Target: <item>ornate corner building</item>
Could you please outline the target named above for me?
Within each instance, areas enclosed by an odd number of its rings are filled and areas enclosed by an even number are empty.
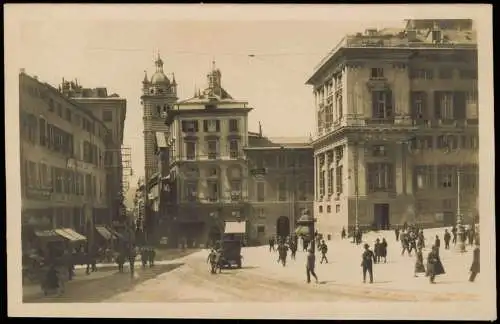
[[[454,225],[458,213],[468,224],[478,218],[478,152],[477,49],[476,34],[471,20],[451,19],[447,20],[409,20],[403,29],[370,30],[345,37],[318,66],[307,84],[313,85],[317,120],[316,136],[313,143],[315,163],[314,187],[315,191],[314,213],[318,220],[319,231],[325,233],[339,232],[343,226],[355,226],[385,228],[406,222],[427,225]]]

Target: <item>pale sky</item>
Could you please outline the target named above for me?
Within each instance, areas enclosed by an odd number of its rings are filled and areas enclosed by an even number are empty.
[[[141,83],[146,69],[150,78],[154,70],[154,56],[158,49],[164,62],[164,69],[167,74],[174,72],[178,86],[178,95],[181,100],[193,96],[194,88],[206,87],[206,73],[210,70],[212,58],[216,60],[216,66],[221,70],[223,87],[236,99],[247,100],[254,109],[249,115],[249,127],[251,131],[258,131],[258,121],[262,123],[264,133],[270,137],[293,136],[308,137],[314,130],[314,110],[312,90],[305,82],[321,59],[335,46],[346,33],[354,33],[372,27],[394,27],[403,26],[404,22],[400,19],[384,23],[352,21],[343,22],[305,21],[156,21],[79,20],[75,22],[52,19],[20,24],[21,47],[18,61],[28,74],[38,76],[40,80],[57,86],[63,78],[70,79],[78,78],[79,83],[85,87],[107,87],[109,93],[115,92],[127,99],[127,113],[125,125],[124,145],[132,147],[132,166],[135,172],[130,185],[135,186],[138,176],[144,175],[144,157],[142,127],[142,112],[140,103]],[[297,122],[289,124],[291,114]]]

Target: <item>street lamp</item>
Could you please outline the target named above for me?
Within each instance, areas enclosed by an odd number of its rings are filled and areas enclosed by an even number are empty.
[[[308,228],[309,234],[311,238],[310,247],[310,248],[313,254],[315,251],[314,232],[315,234],[314,224],[316,220],[315,220],[313,216],[309,214],[309,210],[305,209],[302,215],[297,222],[297,225],[303,226],[307,226]]]

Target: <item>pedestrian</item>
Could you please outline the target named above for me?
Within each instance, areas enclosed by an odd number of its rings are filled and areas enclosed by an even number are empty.
[[[341,233],[341,238],[342,240],[346,238],[346,232],[345,227],[343,227]]]
[[[448,233],[448,229],[445,229],[444,237],[445,249],[449,249],[450,245],[451,236],[449,232]]]
[[[435,277],[438,275],[444,274],[445,272],[444,268],[439,257],[439,255],[438,250],[436,246],[433,246],[427,257],[427,268],[426,275],[429,277],[430,283],[434,284],[435,282]]]
[[[128,255],[128,259],[130,267],[130,272],[132,278],[134,276],[134,272],[135,268],[134,265],[136,256],[136,252],[134,247],[131,247],[129,250]]]
[[[290,243],[291,259],[295,260],[296,256],[297,249],[297,245],[295,241],[296,240],[292,240]]]
[[[400,230],[398,225],[397,227],[396,225],[395,232],[396,241],[399,241]]]
[[[364,251],[362,255],[362,262],[361,264],[363,272],[363,283],[366,283],[366,276],[367,272],[369,273],[370,281],[370,283],[373,283],[373,263],[375,263],[375,256],[373,252],[369,249],[369,245],[365,243],[364,247]]]
[[[148,250],[144,247],[143,247],[140,252],[142,266],[144,269],[147,265],[148,261]]]
[[[275,251],[274,244],[275,246],[275,242],[274,237],[271,237],[269,240],[269,252],[274,251]]]
[[[215,260],[216,266],[216,271],[218,268],[220,274],[222,270],[222,268],[224,265],[223,249],[222,248],[218,248],[220,249],[216,250],[216,256]]]
[[[476,241],[476,246],[474,250],[473,251],[473,259],[472,264],[470,268],[470,274],[469,281],[473,283],[478,273],[480,273],[480,251],[479,242]]]
[[[286,261],[288,248],[287,245],[281,242],[279,246],[278,247],[278,253],[279,255],[278,262],[282,261],[281,262],[284,267],[285,265],[286,267]]]
[[[436,235],[435,240],[435,242],[434,247],[435,247],[438,254],[439,254],[440,244],[440,239],[438,235]]]
[[[118,270],[121,274],[122,273],[124,269],[125,257],[123,252],[121,251],[117,254],[116,258],[116,262],[118,266]]]
[[[151,247],[149,250],[149,257],[148,259],[149,263],[149,267],[153,267],[154,265],[155,258],[156,256],[156,252],[154,248],[155,247]]]
[[[405,255],[404,254],[406,250],[410,256],[411,254],[411,252],[409,250],[409,241],[407,233],[403,231],[401,235],[400,239],[402,246],[402,250],[401,255]]]
[[[469,245],[473,245],[474,244],[474,240],[475,234],[474,227],[472,226],[469,231],[468,235]]]
[[[384,263],[388,262],[387,261],[386,259],[387,257],[387,246],[388,246],[387,242],[385,238],[382,238],[382,242],[380,244],[380,257],[383,258],[384,258]]]
[[[452,242],[455,246],[456,245],[457,239],[457,230],[456,226],[453,226],[452,229]]]
[[[311,274],[315,279],[316,283],[318,283],[318,279],[316,274],[315,271],[315,257],[314,253],[312,249],[309,249],[308,252],[306,264],[306,271],[307,279],[307,283],[310,283],[311,279]]]
[[[328,251],[328,247],[325,242],[326,241],[322,240],[320,245],[319,249],[321,252],[322,256],[320,262],[322,265],[323,261],[327,261],[325,262],[328,263],[328,260],[326,254]]]
[[[380,240],[381,239],[377,238],[374,244],[374,248],[373,252],[374,252],[375,259],[374,263],[379,263],[380,259],[380,254],[379,256],[380,250]]]
[[[302,239],[303,247],[303,251],[307,251],[308,249],[309,242],[307,238],[303,236]]]
[[[212,248],[208,256],[207,261],[210,265],[210,270],[211,274],[216,274],[217,266],[217,255],[216,251]]]
[[[414,276],[417,277],[417,274],[420,273],[424,273],[426,272],[425,267],[423,261],[423,255],[421,247],[420,249],[419,247],[416,253],[416,260],[414,270]]]

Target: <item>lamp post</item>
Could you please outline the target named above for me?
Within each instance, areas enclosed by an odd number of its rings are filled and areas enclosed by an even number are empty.
[[[315,230],[314,225],[315,221],[316,221],[312,215],[310,215],[308,209],[304,210],[302,215],[297,222],[297,225],[303,226],[307,226],[308,228],[309,235],[311,236],[310,248],[313,254],[315,253],[315,249],[314,234]]]

